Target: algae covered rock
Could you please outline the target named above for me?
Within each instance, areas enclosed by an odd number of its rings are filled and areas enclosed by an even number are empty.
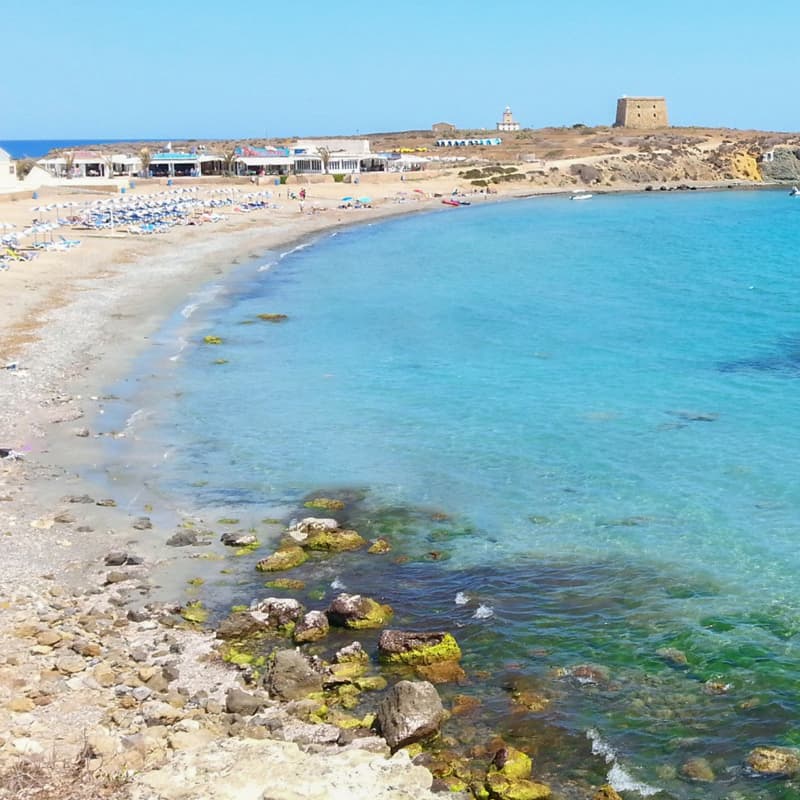
[[[288,315],[281,313],[261,313],[257,315],[258,319],[266,322],[275,323],[280,323],[288,320]]]
[[[496,800],[545,800],[551,796],[551,788],[545,784],[537,783],[526,779],[516,780],[510,779],[498,772],[488,774],[485,785],[490,797]]]
[[[458,683],[466,680],[466,673],[457,661],[444,661],[431,664],[420,664],[415,666],[415,672],[421,677],[435,684],[449,683],[453,682]]]
[[[748,767],[759,774],[777,776],[791,776],[800,772],[800,750],[796,748],[776,747],[756,747],[747,755],[746,762]]]
[[[390,552],[392,548],[388,540],[382,537],[372,540],[367,552],[371,554],[382,554]]]
[[[305,613],[303,607],[297,600],[289,598],[275,598],[271,597],[253,603],[250,608],[251,615],[255,620],[263,622],[269,629],[286,630],[290,625],[292,629]]]
[[[271,555],[257,562],[256,570],[270,572],[288,570],[303,564],[308,558],[306,552],[300,546],[289,546],[278,550]]]
[[[328,619],[325,613],[320,611],[315,610],[307,613],[296,625],[293,636],[296,643],[303,643],[317,641],[328,635],[329,629],[329,624]]]
[[[218,624],[216,632],[217,637],[221,639],[234,640],[240,640],[253,637],[263,633],[268,629],[263,619],[257,619],[248,611],[234,611],[227,617]]]
[[[342,593],[332,601],[326,612],[331,625],[353,629],[378,628],[386,624],[393,614],[391,607],[387,605],[383,605],[372,599],[361,595],[353,595]]]
[[[223,340],[221,337],[213,335],[206,335],[203,340],[205,344],[213,345],[217,345],[222,344]]]
[[[451,634],[444,632],[417,632],[394,630],[384,630],[381,634],[378,645],[380,659],[387,663],[397,663],[415,666],[460,660],[462,654],[459,645]]]
[[[305,502],[304,506],[308,508],[329,510],[333,511],[337,510],[341,510],[345,508],[345,503],[341,500],[333,498],[321,497],[316,497]]]
[[[514,780],[526,779],[530,777],[532,770],[532,762],[530,757],[525,753],[509,746],[503,746],[495,752],[489,771],[490,773],[497,772],[509,779]]]
[[[445,716],[445,712],[436,688],[428,682],[400,681],[388,691],[378,708],[377,719],[381,733],[393,750],[424,739],[437,732]]]
[[[606,784],[597,789],[592,799],[593,800],[622,800],[622,798],[616,790],[610,784]]]
[[[305,549],[334,552],[341,552],[355,550],[364,546],[366,542],[356,531],[336,528],[332,530],[315,530],[308,533],[302,544]]]

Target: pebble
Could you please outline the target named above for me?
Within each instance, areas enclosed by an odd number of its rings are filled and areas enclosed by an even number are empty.
[[[65,656],[57,660],[56,665],[57,668],[60,672],[68,674],[74,674],[85,670],[86,666],[86,661],[81,657],[76,655],[74,656]]]

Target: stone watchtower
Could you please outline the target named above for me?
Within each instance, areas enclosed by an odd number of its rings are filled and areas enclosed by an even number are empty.
[[[617,101],[615,126],[633,128],[654,128],[669,127],[666,102],[665,97],[630,97],[624,96]]]

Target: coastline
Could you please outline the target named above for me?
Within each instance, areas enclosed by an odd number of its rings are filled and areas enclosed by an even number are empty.
[[[231,273],[246,259],[256,258],[266,252],[290,248],[337,229],[416,212],[452,213],[435,199],[340,213],[334,207],[315,215],[299,214],[296,207],[258,212],[221,227],[175,229],[162,238],[113,240],[100,237],[76,252],[47,253],[37,261],[15,267],[0,278],[14,277],[0,293],[6,314],[1,361],[17,361],[17,369],[0,371],[2,445],[23,452],[21,461],[1,461],[5,556],[2,568],[4,630],[12,631],[27,602],[34,605],[57,585],[84,590],[106,584],[108,569],[102,559],[114,548],[142,549],[132,539],[141,535],[130,527],[134,516],[123,507],[66,504],[63,497],[97,493],[76,471],[95,459],[97,439],[82,435],[87,422],[102,413],[102,391],[125,375],[156,329],[196,289]],[[487,203],[565,192],[532,192],[527,188],[495,195]],[[138,572],[134,592],[146,593],[145,576]],[[20,713],[36,716],[33,708],[8,717],[20,729]],[[6,660],[2,673],[7,676],[20,668]],[[148,540],[167,538],[155,529],[146,533]],[[55,520],[66,512],[73,516],[71,523]],[[21,756],[5,743],[6,755]],[[92,527],[93,531],[77,532],[79,526]],[[35,314],[38,328],[27,320]],[[643,191],[622,186],[618,191]],[[39,733],[35,739],[48,750]]]

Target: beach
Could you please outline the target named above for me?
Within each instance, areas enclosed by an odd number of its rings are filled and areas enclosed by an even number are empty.
[[[0,506],[3,540],[0,611],[5,648],[0,667],[0,731],[0,763],[7,768],[28,759],[43,765],[73,765],[78,757],[107,784],[109,765],[127,779],[113,790],[143,798],[172,797],[167,786],[143,788],[144,775],[173,784],[177,778],[157,777],[156,768],[164,762],[186,769],[181,751],[220,755],[219,740],[231,738],[230,748],[246,747],[237,738],[242,730],[219,722],[229,688],[241,686],[241,673],[208,658],[215,644],[212,635],[174,629],[173,613],[186,596],[186,578],[201,569],[184,551],[163,544],[175,530],[174,520],[160,528],[158,509],[147,518],[141,505],[125,504],[106,484],[96,485],[85,475],[102,470],[103,443],[125,433],[100,425],[108,388],[125,376],[158,327],[200,288],[269,253],[276,254],[342,226],[363,224],[414,212],[463,213],[440,202],[459,186],[451,177],[361,188],[373,196],[368,208],[341,208],[342,186],[310,183],[304,208],[285,196],[288,187],[275,187],[271,207],[243,214],[223,209],[224,221],[181,227],[154,236],[71,230],[68,237],[82,240],[80,246],[64,251],[47,251],[0,274],[0,302],[4,311],[4,334],[0,348],[0,445],[21,457],[1,460]],[[38,199],[0,203],[0,219],[25,225],[33,205],[92,198],[60,193]],[[366,788],[363,797],[425,797],[431,775],[414,772],[416,784],[405,794],[379,794],[396,779],[385,776]],[[489,196],[461,187],[472,203],[489,203],[531,194],[530,187],[503,189]],[[145,729],[153,735],[143,752],[125,743]],[[139,706],[156,696],[182,713]],[[368,754],[357,757],[385,759],[386,751],[370,737]],[[398,772],[411,774],[405,753],[392,759]],[[305,729],[292,740],[307,748],[310,734]],[[306,755],[299,750],[288,755],[298,765]],[[241,182],[228,188],[249,192],[251,186]],[[345,773],[352,765],[345,756],[339,769]],[[25,797],[17,788],[5,796]],[[173,679],[161,684],[165,669]],[[364,789],[350,786],[348,797]],[[229,758],[245,760],[239,751]]]
[[[0,668],[0,745],[0,761],[6,773],[0,785],[0,796],[28,797],[19,763],[42,764],[60,786],[86,748],[86,739],[115,704],[114,684],[96,678],[110,647],[117,674],[143,640],[157,653],[160,633],[149,614],[127,619],[124,610],[131,597],[149,597],[148,569],[166,559],[182,559],[181,551],[164,547],[167,531],[135,529],[136,515],[103,495],[80,475],[100,458],[100,437],[107,432],[88,429],[86,419],[102,414],[103,389],[124,375],[159,324],[186,300],[191,291],[234,270],[238,264],[268,251],[279,252],[340,225],[366,224],[400,214],[424,211],[451,213],[433,193],[451,194],[452,180],[400,183],[395,187],[369,187],[374,199],[368,208],[339,208],[343,188],[334,184],[309,186],[304,210],[285,195],[287,187],[275,187],[274,207],[241,215],[224,209],[225,220],[210,225],[177,227],[157,236],[120,235],[120,231],[68,230],[82,244],[66,251],[46,251],[30,262],[16,262],[0,275],[0,305],[3,311],[3,335],[0,344],[0,444],[13,454],[0,462],[0,517],[3,536],[0,613],[4,644]],[[197,633],[180,658],[180,672],[221,698],[237,677],[235,670],[197,670],[197,654],[209,652],[210,640]],[[96,199],[96,195],[55,189],[42,191],[38,200],[0,201],[0,218],[22,228],[38,215],[31,208],[67,200],[78,204]],[[73,615],[113,614],[123,636],[110,645],[103,637],[77,657],[73,641],[89,635],[92,628],[72,625]],[[144,553],[144,565],[131,558],[128,576],[109,576],[109,552]],[[129,761],[130,774],[150,768],[158,758]],[[161,586],[161,597],[178,601],[185,587]],[[94,754],[89,766],[98,769],[110,754]],[[63,662],[65,652],[86,662],[71,666]],[[364,796],[381,797],[378,780]],[[500,193],[474,201],[490,202],[512,195]],[[410,796],[424,797],[424,789],[418,784]],[[240,184],[230,188],[245,192],[253,187]],[[149,191],[165,191],[157,182]]]

